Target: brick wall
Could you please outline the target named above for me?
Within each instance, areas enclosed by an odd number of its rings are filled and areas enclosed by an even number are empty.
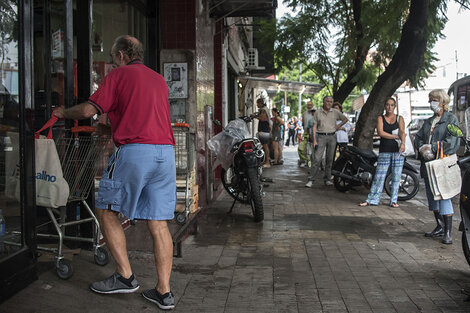
[[[192,0],[161,0],[160,3],[161,33],[162,49],[196,49],[196,1]]]

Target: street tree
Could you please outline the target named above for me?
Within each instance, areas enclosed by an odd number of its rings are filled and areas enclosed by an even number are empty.
[[[316,73],[320,81],[330,88],[335,99],[341,102],[356,88],[362,89],[372,87],[372,91],[364,107],[357,125],[354,144],[362,148],[370,148],[376,119],[383,109],[383,101],[407,80],[411,87],[418,87],[434,68],[433,63],[436,59],[433,55],[431,49],[439,37],[447,19],[445,15],[447,0],[386,0],[378,1],[356,0],[291,0],[283,2],[296,11],[296,15],[283,17],[271,31],[275,30],[277,43],[275,51],[275,58],[278,66],[288,66],[296,60],[300,60]],[[458,0],[462,4],[467,4],[468,0]]]
[[[6,61],[10,61],[7,56],[8,54],[9,45],[17,40],[18,36],[17,27],[17,8],[16,1],[8,0],[0,0],[0,75],[0,83],[3,76],[3,65]]]
[[[356,87],[360,89],[371,87],[377,78],[378,68],[392,56],[400,37],[401,30],[409,5],[409,0],[366,1],[362,0],[292,0],[283,2],[297,14],[293,16],[287,15],[281,18],[275,26],[271,25],[266,26],[266,38],[276,37],[275,59],[278,68],[297,66],[298,62],[304,63],[304,68],[314,71],[319,80],[336,100],[342,103]],[[375,53],[370,51],[381,51]]]
[[[377,81],[373,87],[368,98],[361,111],[360,117],[356,125],[356,129],[354,141],[354,145],[363,148],[370,148],[372,145],[372,139],[377,117],[383,113],[383,104],[386,98],[392,95],[398,87],[408,80],[410,84],[416,86],[421,78],[426,76],[429,68],[432,68],[432,63],[435,59],[431,50],[440,35],[447,19],[445,15],[446,8],[446,1],[430,0],[411,0],[410,3],[408,16],[402,28],[401,37],[395,52],[383,73],[378,77]]]

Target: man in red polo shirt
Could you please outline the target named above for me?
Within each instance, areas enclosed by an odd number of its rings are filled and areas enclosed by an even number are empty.
[[[93,283],[90,287],[95,292],[105,294],[134,292],[140,287],[133,273],[128,259],[125,236],[118,217],[119,212],[131,219],[140,219],[147,220],[148,227],[153,238],[155,259],[158,276],[158,282],[155,288],[145,290],[142,295],[162,309],[172,309],[175,305],[169,282],[171,273],[173,248],[172,239],[166,222],[173,218],[176,202],[176,173],[174,155],[174,139],[170,119],[168,96],[168,88],[163,77],[143,64],[143,49],[141,44],[136,38],[129,36],[120,36],[115,41],[111,51],[112,58],[117,68],[110,72],[88,101],[68,109],[58,108],[54,114],[60,118],[79,119],[90,118],[97,113],[107,113],[111,124],[113,140],[117,148],[103,173],[96,202],[97,213],[105,240],[116,262],[117,270],[107,279]]]

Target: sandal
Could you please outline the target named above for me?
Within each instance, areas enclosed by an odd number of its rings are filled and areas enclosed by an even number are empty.
[[[365,207],[371,205],[367,202],[363,202],[359,204],[358,205],[358,206],[363,207]]]
[[[399,204],[395,203],[393,203],[389,205],[391,206],[389,207],[398,208],[399,206]]]

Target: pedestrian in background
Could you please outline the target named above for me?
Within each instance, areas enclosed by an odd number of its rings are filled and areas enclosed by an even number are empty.
[[[295,121],[296,117],[294,116],[289,119],[287,127],[288,127],[288,138],[285,144],[288,147],[291,140],[292,138],[292,145],[296,146],[295,145],[295,133],[296,123]]]
[[[295,135],[296,140],[297,144],[301,144],[300,143],[302,139],[303,129],[303,122],[301,116],[300,118],[296,120]]]
[[[314,180],[319,170],[323,154],[326,150],[325,170],[324,175],[324,181],[325,185],[329,186],[333,185],[331,178],[331,170],[335,148],[336,148],[336,130],[340,128],[348,121],[347,117],[339,111],[332,108],[333,104],[333,97],[329,96],[323,97],[323,107],[315,112],[312,120],[313,124],[312,138],[313,142],[314,152],[312,155],[312,165],[309,173],[308,180],[305,186],[311,188]],[[342,121],[337,124],[338,120]]]
[[[174,298],[170,288],[170,279],[173,255],[173,242],[166,222],[173,218],[176,205],[176,171],[174,153],[175,142],[171,125],[168,98],[168,87],[163,77],[143,64],[143,46],[136,38],[129,36],[120,36],[115,41],[111,50],[112,61],[117,67],[107,75],[95,93],[85,102],[67,109],[60,107],[53,112],[57,118],[80,119],[90,118],[96,114],[108,113],[114,142],[117,147],[102,175],[96,200],[96,211],[105,240],[118,268],[113,275],[102,281],[94,282],[90,287],[92,291],[102,294],[129,293],[136,291],[139,285],[130,265],[127,252],[125,235],[118,217],[119,212],[132,220],[136,219],[147,220],[147,225],[153,239],[154,256],[158,278],[156,286],[142,292],[143,297],[156,304],[162,309],[174,309]]]
[[[337,146],[342,147],[346,146],[349,142],[349,139],[348,134],[352,127],[349,121],[349,119],[347,122],[336,131],[337,142]],[[334,102],[333,108],[336,109],[342,113],[343,113],[342,105],[338,102]],[[336,123],[339,124],[342,122],[338,120]]]
[[[431,190],[429,180],[425,166],[425,163],[436,158],[436,154],[440,145],[443,149],[443,154],[448,155],[455,154],[459,146],[459,138],[453,136],[448,132],[447,127],[450,123],[458,125],[458,121],[457,117],[448,111],[450,99],[446,92],[440,88],[429,92],[429,99],[430,107],[434,114],[431,118],[426,119],[422,127],[416,135],[414,143],[415,148],[419,150],[419,158],[421,162],[420,172],[425,182],[426,195],[428,200],[429,210],[433,212],[437,225],[433,231],[425,233],[425,237],[430,237],[445,236],[441,241],[445,244],[452,244],[451,230],[452,228],[452,217],[454,213],[451,199],[434,200],[433,194]]]
[[[303,112],[302,117],[304,131],[304,135],[302,137],[302,141],[306,141],[300,144],[304,145],[303,151],[303,155],[298,162],[300,162],[299,167],[309,167],[310,159],[311,161],[311,156],[313,149],[312,131],[313,125],[312,119],[315,112],[315,107],[314,109],[312,101],[307,101],[307,108],[305,112]]]
[[[274,158],[273,165],[279,165],[283,164],[282,155],[282,141],[281,132],[282,126],[284,123],[284,121],[280,116],[279,112],[277,108],[273,108],[272,111],[273,119],[271,135],[273,152],[274,152]]]
[[[390,199],[390,206],[395,208],[399,207],[398,202],[398,193],[404,161],[403,153],[405,149],[405,129],[403,117],[399,116],[395,114],[396,104],[396,100],[390,97],[385,100],[385,114],[378,117],[377,122],[377,132],[380,137],[379,153],[376,170],[370,192],[365,202],[358,204],[361,206],[374,205],[378,205],[382,196],[385,179],[389,168],[391,164],[392,183]],[[398,129],[398,135],[391,134]],[[399,146],[396,139],[400,139],[401,143]]]
[[[260,97],[257,101],[257,106],[259,110],[259,114],[256,118],[259,120],[258,127],[258,137],[263,147],[265,154],[265,161],[262,167],[266,168],[270,168],[270,160],[269,143],[271,131],[271,122],[269,110],[265,104],[264,100]]]

